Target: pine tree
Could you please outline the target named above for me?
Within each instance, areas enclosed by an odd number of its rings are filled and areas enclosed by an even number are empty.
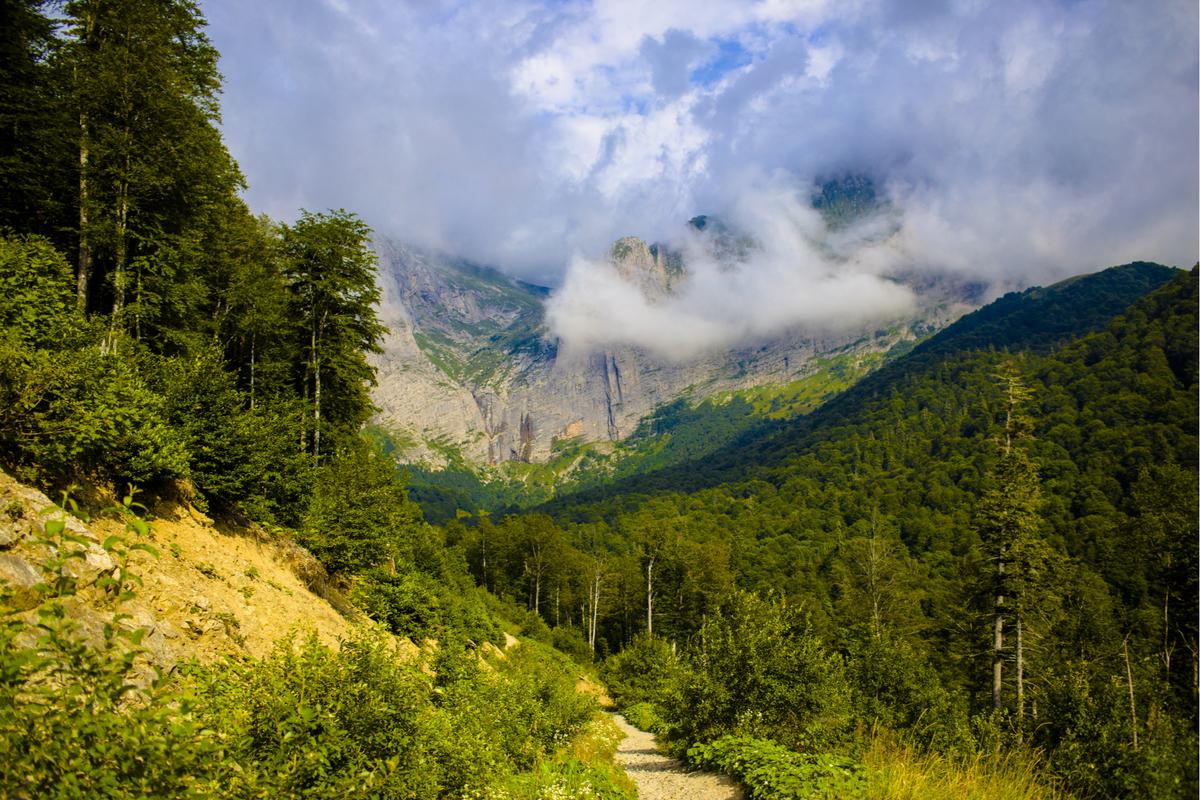
[[[997,376],[1003,393],[1004,427],[1000,442],[1000,458],[986,478],[987,486],[977,509],[976,525],[995,568],[993,583],[992,700],[995,711],[1003,710],[1003,670],[1007,659],[1005,645],[1006,625],[1012,625],[1014,635],[1018,730],[1022,727],[1025,707],[1024,605],[1031,580],[1045,556],[1037,535],[1040,525],[1041,488],[1036,466],[1019,443],[1028,436],[1033,425],[1021,408],[1033,396],[1011,363]]]

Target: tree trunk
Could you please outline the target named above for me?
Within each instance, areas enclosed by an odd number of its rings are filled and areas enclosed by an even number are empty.
[[[881,601],[878,576],[880,556],[877,544],[878,506],[876,506],[872,516],[871,537],[869,541],[869,551],[867,577],[872,609],[872,636],[877,640],[881,638],[882,624]]]
[[[1170,631],[1169,626],[1169,602],[1170,592],[1169,589],[1164,591],[1163,616],[1163,645],[1162,656],[1164,664],[1166,689],[1169,693],[1170,687],[1171,665],[1174,646],[1170,643],[1169,636]]]
[[[114,270],[113,274],[114,294],[110,329],[113,334],[122,327],[121,318],[125,307],[127,275],[127,247],[126,232],[128,209],[128,182],[120,181],[118,188],[116,224],[114,247]]]
[[[319,353],[320,339],[318,333],[318,325],[314,317],[310,344],[314,379],[314,400],[313,451],[314,463],[319,462],[320,454],[321,432],[321,363]],[[324,315],[320,327],[323,331]]]
[[[249,382],[249,408],[254,411],[255,405],[256,349],[256,333],[252,333],[250,347]]]
[[[488,565],[487,558],[487,535],[481,532],[481,570],[484,588],[489,591],[493,591],[493,587],[489,587],[488,582],[488,574],[487,569]]]
[[[1020,608],[1019,601],[1015,620],[1016,628],[1016,667],[1017,689],[1017,712],[1018,724],[1017,728],[1018,742],[1023,741],[1024,718],[1025,701],[1024,696],[1024,671],[1023,648],[1023,623]]]
[[[652,638],[653,634],[652,626],[653,624],[653,584],[652,571],[655,557],[651,556],[648,562],[647,569],[647,630],[648,638]]]
[[[90,200],[89,181],[90,135],[88,114],[81,109],[79,117],[80,132],[79,173],[79,240],[77,286],[77,306],[85,313],[88,309],[89,294],[93,263],[89,211]],[[84,10],[82,45],[89,46],[94,33],[95,19],[94,12]],[[80,78],[77,65],[73,76],[77,89],[79,84]],[[83,106],[82,91],[79,104]]]
[[[993,669],[993,678],[992,689],[994,710],[1000,711],[1002,707],[1003,653],[1004,596],[1001,588],[997,593],[994,616]],[[998,574],[1001,587],[1003,585],[1004,563],[1001,559],[998,566]]]
[[[141,341],[142,296],[142,271],[140,265],[136,270],[135,304],[134,317],[134,337],[136,341]]]
[[[302,410],[300,415],[299,434],[299,452],[302,454],[306,452],[306,421],[308,412],[309,392],[309,375],[305,374],[302,382],[303,386],[302,393]],[[311,369],[311,359],[309,365]]]
[[[77,275],[77,306],[86,313],[88,302],[89,286],[91,277],[93,257],[91,247],[89,212],[89,185],[88,181],[90,146],[90,138],[88,128],[88,119],[86,113],[80,113],[79,186],[79,241]]]
[[[598,611],[602,578],[599,566],[597,565],[593,574],[589,591],[590,618],[588,620],[588,637],[589,645],[593,653],[595,652],[596,633],[598,624]]]
[[[1123,640],[1123,651],[1127,675],[1127,682],[1130,702],[1131,714],[1131,721],[1132,743],[1133,749],[1137,750],[1139,746],[1138,737],[1138,723],[1136,710],[1134,688],[1128,648],[1128,633]]]

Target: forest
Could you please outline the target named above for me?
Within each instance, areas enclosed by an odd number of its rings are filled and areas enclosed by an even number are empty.
[[[999,299],[810,409],[768,416],[747,401],[663,407],[638,435],[657,444],[635,468],[521,509],[467,486],[426,519],[370,422],[371,357],[383,337],[370,227],[350,210],[301,211],[290,224],[255,215],[239,197],[245,182],[220,137],[218,54],[190,0],[0,0],[0,468],[82,514],[117,514],[135,541],[161,502],[189,504],[221,520],[259,526],[312,552],[333,595],[375,621],[335,651],[303,636],[281,642],[270,658],[184,668],[133,692],[127,680],[141,634],[113,624],[98,648],[79,644],[70,617],[72,540],[55,518],[44,523],[49,558],[35,608],[0,595],[0,783],[4,795],[50,797],[546,797],[631,797],[629,783],[586,750],[612,751],[605,716],[574,686],[581,669],[601,678],[624,714],[693,765],[734,775],[754,797],[1193,797],[1197,794],[1198,586],[1197,274],[1139,262]],[[398,658],[394,636],[439,642],[424,663]],[[511,632],[522,635],[520,654],[492,664],[479,653]],[[86,506],[98,486],[125,500],[114,512]],[[115,603],[138,588],[122,572],[109,589]]]

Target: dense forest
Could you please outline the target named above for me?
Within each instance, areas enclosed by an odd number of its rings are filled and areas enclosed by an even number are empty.
[[[1002,747],[1041,753],[1047,769],[1079,796],[1187,796],[1195,791],[1197,458],[1197,275],[1132,264],[1076,280],[1058,291],[1007,297],[963,321],[799,421],[741,441],[706,459],[554,501],[541,512],[447,523],[447,540],[462,544],[477,580],[494,593],[522,598],[556,625],[572,624],[610,667],[612,684],[628,703],[650,702],[667,735],[683,746],[737,734],[782,743],[801,752],[855,753],[863,728],[883,727],[936,752]],[[1167,279],[1168,283],[1134,303],[1093,334],[1063,340],[1063,318],[1081,317],[1080,330],[1098,326],[1097,311],[1116,286],[1133,287],[1126,301]],[[1038,336],[1013,309],[1054,296],[1055,321]],[[786,641],[807,655],[766,656]],[[714,640],[732,649],[716,658]]]
[[[475,486],[442,498],[441,526],[428,525],[378,435],[364,435],[381,326],[370,227],[348,210],[302,211],[290,224],[255,216],[239,197],[244,182],[217,129],[221,79],[202,16],[191,0],[0,1],[0,467],[85,514],[89,496],[126,497],[116,510],[136,540],[161,502],[183,503],[299,543],[321,561],[321,591],[378,622],[336,650],[297,637],[264,660],[189,666],[136,690],[126,681],[141,634],[118,624],[120,600],[138,587],[121,572],[110,587],[115,615],[98,648],[81,645],[70,620],[72,541],[59,518],[44,523],[48,557],[35,608],[0,597],[0,787],[11,796],[464,797],[629,797],[628,785],[571,743],[605,737],[593,700],[574,691],[579,670],[597,664],[623,711],[697,765],[733,773],[759,797],[912,796],[914,773],[983,777],[944,796],[1194,797],[1197,791],[1197,274],[1138,263],[1003,298],[811,409],[780,416],[748,400],[660,408],[629,445],[640,459],[540,508],[497,514],[470,502]],[[400,660],[392,636],[437,640],[424,661]],[[523,634],[522,650],[500,663],[479,655],[507,632]]]
[[[87,550],[54,511],[44,524],[42,576],[35,601],[0,591],[0,795],[18,797],[536,797],[551,789],[565,796],[629,797],[628,783],[611,768],[615,728],[575,686],[578,665],[532,638],[506,657],[480,658],[483,642],[505,642],[500,629],[551,638],[540,621],[475,589],[459,554],[447,549],[408,499],[393,464],[359,433],[370,416],[371,355],[384,331],[377,318],[376,258],[367,224],[348,211],[302,212],[291,224],[254,216],[239,197],[244,181],[218,134],[219,57],[191,0],[1,0],[0,25],[0,468],[61,498],[61,506],[83,516],[118,515],[127,531],[103,543],[120,565],[134,549],[152,551],[153,508],[174,502],[305,546],[321,560],[309,584],[353,617],[364,612],[377,619],[335,650],[300,633],[265,659],[187,665],[146,685],[130,679],[142,660],[144,628],[130,628],[121,604],[138,591],[137,575],[118,568],[99,599],[112,619],[91,638],[69,611],[84,593],[70,565]],[[388,630],[438,643],[418,657],[404,655]],[[14,500],[1,519],[17,525],[25,511]]]

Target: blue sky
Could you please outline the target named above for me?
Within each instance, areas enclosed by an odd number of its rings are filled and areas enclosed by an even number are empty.
[[[248,199],[254,209],[288,220],[299,208],[350,207],[381,232],[483,261],[544,283],[561,283],[574,256],[593,256],[622,234],[670,241],[697,212],[723,214],[767,227],[805,224],[790,217],[818,178],[848,171],[872,174],[897,213],[900,225],[887,243],[848,258],[854,270],[879,276],[919,267],[1027,284],[1139,258],[1189,266],[1197,259],[1198,175],[1197,10],[1195,0],[1128,2],[785,0],[478,2],[357,0],[201,0],[225,74],[224,133],[249,182]]]

